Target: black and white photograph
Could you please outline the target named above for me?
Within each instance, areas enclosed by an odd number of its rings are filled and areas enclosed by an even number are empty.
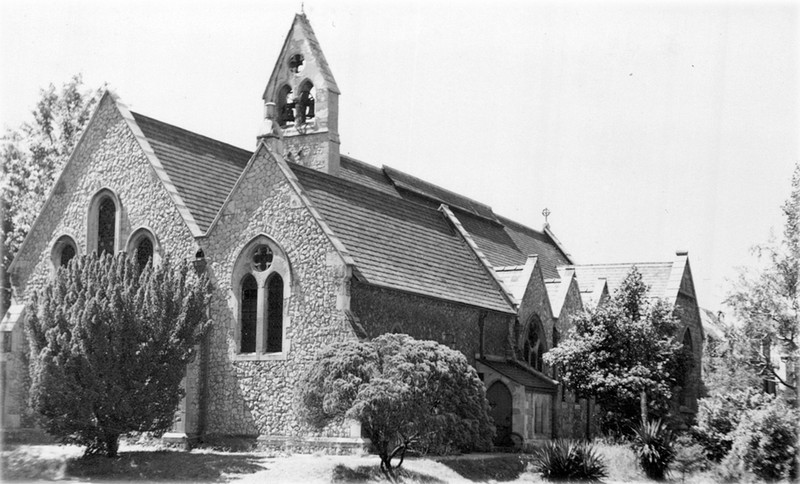
[[[3,481],[368,483],[557,482],[649,483],[796,482],[800,477],[800,4],[788,1],[667,1],[243,0],[7,0],[0,3],[1,244],[0,298],[0,477]]]

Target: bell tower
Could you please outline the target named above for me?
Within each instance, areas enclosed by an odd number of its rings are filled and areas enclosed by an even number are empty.
[[[263,95],[265,106],[265,119],[258,136],[259,140],[282,139],[283,143],[277,143],[287,160],[334,175],[339,171],[338,99],[340,92],[311,26],[305,14],[296,14]]]

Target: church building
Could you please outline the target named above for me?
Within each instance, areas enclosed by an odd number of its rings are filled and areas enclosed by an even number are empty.
[[[396,332],[440,342],[463,353],[484,380],[500,442],[528,443],[556,437],[582,438],[592,433],[593,404],[565,392],[542,357],[566,335],[576,314],[605,302],[632,265],[578,265],[547,225],[534,229],[497,214],[488,206],[388,166],[378,167],[340,154],[339,88],[306,15],[298,14],[294,19],[263,94],[264,120],[253,120],[254,153],[130,111],[115,95],[106,91],[11,266],[14,302],[2,321],[3,428],[24,428],[33,425],[26,404],[24,302],[76,254],[129,252],[157,261],[166,254],[193,261],[196,270],[208,273],[214,288],[210,312],[213,325],[185,379],[186,394],[168,438],[180,440],[220,436],[253,436],[266,445],[351,446],[363,445],[359,425],[343,421],[318,431],[308,427],[296,415],[295,390],[301,376],[324,345]],[[683,327],[678,337],[693,349],[695,363],[692,384],[681,391],[680,411],[693,414],[699,386],[703,334],[687,255],[681,251],[675,260],[661,264],[636,264],[655,294],[681,307]]]

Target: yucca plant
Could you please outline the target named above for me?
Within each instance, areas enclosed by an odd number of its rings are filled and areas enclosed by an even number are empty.
[[[674,436],[665,423],[660,420],[645,422],[635,429],[635,434],[633,444],[633,449],[639,460],[640,465],[648,477],[655,480],[663,480],[671,463],[675,459]]]
[[[534,464],[538,471],[544,479],[554,481],[584,481],[597,482],[607,475],[605,463],[592,444],[585,442],[580,442],[560,439],[548,442],[534,454]]]

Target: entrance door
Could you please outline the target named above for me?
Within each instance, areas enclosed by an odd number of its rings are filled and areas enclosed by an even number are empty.
[[[493,419],[496,427],[495,445],[500,446],[507,446],[511,439],[512,425],[512,397],[510,392],[506,385],[501,382],[497,381],[489,387],[486,395],[489,402],[490,410],[490,415]]]

